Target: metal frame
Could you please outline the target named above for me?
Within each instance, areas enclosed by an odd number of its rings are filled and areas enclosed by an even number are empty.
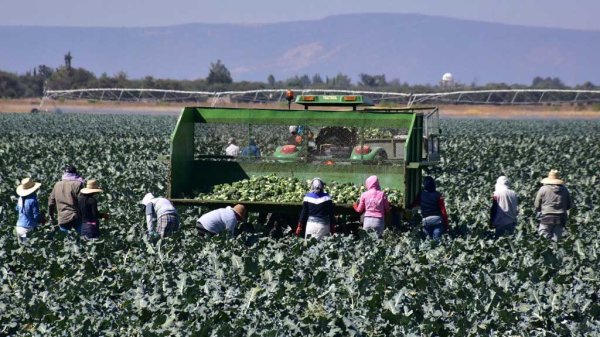
[[[205,191],[215,185],[248,178],[252,175],[266,174],[275,172],[282,176],[293,176],[306,179],[317,176],[342,182],[352,182],[360,185],[368,175],[377,174],[384,185],[404,189],[404,204],[399,206],[404,207],[411,203],[416,196],[420,187],[422,166],[423,136],[423,116],[433,108],[360,110],[356,111],[294,110],[196,107],[188,107],[183,109],[171,138],[171,147],[168,196],[177,204],[202,205],[209,207],[217,207],[235,202],[224,200],[213,200],[209,201],[189,199],[190,193],[196,190]],[[360,163],[349,165],[321,165],[301,162],[285,163],[274,161],[260,161],[239,159],[234,161],[217,161],[219,156],[194,158],[194,127],[195,123],[206,123],[296,125],[343,126],[364,127],[395,127],[409,130],[405,145],[405,157],[403,163],[396,165],[375,165]],[[297,211],[301,204],[293,203],[284,207],[279,207],[280,203],[244,202],[248,209],[259,211],[267,207],[276,208],[280,211]],[[351,205],[338,205],[337,207],[351,212]]]
[[[295,92],[300,95],[312,94],[317,95],[362,95],[371,99],[375,104],[386,103],[398,105],[412,106],[416,104],[430,104],[434,105],[447,104],[531,105],[556,104],[581,104],[600,103],[600,90],[542,89],[516,89],[451,91],[428,93],[409,93],[345,90],[323,89],[300,89]],[[124,88],[94,88],[90,89],[58,90],[46,90],[39,108],[43,110],[43,104],[49,100],[86,100],[126,102],[192,102],[201,103],[206,102],[214,107],[224,104],[249,103],[284,103],[286,89],[267,89],[244,91],[226,91],[222,92]]]

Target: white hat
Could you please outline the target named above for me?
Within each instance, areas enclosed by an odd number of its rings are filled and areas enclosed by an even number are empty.
[[[560,179],[560,174],[558,170],[551,169],[547,177],[541,180],[541,183],[545,185],[560,185],[564,184],[564,181]]]
[[[144,197],[140,202],[140,204],[147,206],[151,201],[151,200],[155,198],[152,193],[147,193]]]
[[[298,127],[294,125],[290,126],[289,127],[289,132],[292,133],[296,133],[298,131]]]
[[[25,178],[21,180],[21,184],[17,187],[16,191],[19,196],[24,197],[29,195],[36,191],[41,185],[41,183],[37,183],[31,178]]]
[[[80,193],[84,194],[101,193],[103,192],[103,190],[99,188],[99,186],[97,180],[93,179],[89,179],[91,180],[88,180],[85,188],[81,189]]]

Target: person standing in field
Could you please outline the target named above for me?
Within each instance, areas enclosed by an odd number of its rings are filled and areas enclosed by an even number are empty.
[[[240,153],[240,149],[235,138],[234,137],[230,137],[228,141],[228,145],[225,150],[226,155],[229,156],[238,156]]]
[[[100,189],[96,180],[90,179],[87,183],[85,188],[81,190],[78,198],[78,202],[82,221],[81,235],[87,239],[96,239],[100,237],[99,224],[99,218],[108,219],[108,213],[100,213],[98,210],[96,195],[104,191]]]
[[[509,189],[509,179],[505,176],[500,176],[497,180],[492,199],[492,206],[490,212],[490,223],[491,227],[495,228],[495,232],[496,238],[506,234],[514,234],[517,221],[518,207],[518,199],[517,195],[513,190]]]
[[[157,236],[162,237],[168,236],[179,229],[179,223],[178,214],[175,208],[168,199],[161,197],[154,197],[152,193],[147,193],[140,203],[145,211],[147,228],[147,234],[149,239],[153,238]]]
[[[57,214],[59,230],[63,232],[67,232],[71,229],[75,229],[79,234],[81,227],[81,219],[78,201],[78,194],[83,187],[84,179],[79,175],[75,166],[69,164],[65,166],[61,180],[55,184],[48,201],[49,217],[53,223]]]
[[[571,197],[569,191],[564,185],[564,181],[560,179],[560,175],[559,171],[552,169],[549,173],[547,177],[541,180],[542,186],[539,190],[534,201],[535,211],[541,215],[538,230],[539,234],[550,240],[557,241],[561,238],[568,218],[568,212],[573,206]]]
[[[381,190],[377,176],[373,175],[366,179],[365,184],[367,191],[362,194],[358,203],[354,203],[353,207],[356,212],[360,213],[364,212],[363,229],[367,231],[372,230],[376,231],[378,237],[382,237],[385,225],[385,215],[389,212],[391,208],[385,192],[381,191]]]
[[[443,232],[448,230],[449,222],[444,199],[441,193],[436,190],[436,184],[434,178],[426,176],[423,181],[424,188],[417,196],[415,201],[411,207],[413,208],[419,206],[421,211],[423,226],[423,230],[428,237],[437,241],[441,239]]]
[[[202,215],[197,221],[196,225],[199,236],[204,237],[217,235],[225,231],[229,232],[232,237],[235,233],[235,230],[238,223],[245,221],[246,216],[247,214],[245,206],[241,204],[237,204],[231,208],[230,206],[214,210]]]
[[[296,230],[296,235],[300,236],[305,229],[305,238],[313,237],[318,240],[329,234],[333,234],[335,230],[334,203],[328,193],[324,191],[324,182],[319,178],[314,178],[310,185],[311,191],[304,196],[302,208]]]
[[[18,213],[18,218],[16,226],[16,232],[20,242],[27,242],[27,234],[34,230],[38,225],[40,223],[45,223],[45,219],[40,211],[37,196],[37,192],[41,185],[41,183],[37,182],[30,178],[24,178],[16,189],[16,192],[19,197],[17,203],[16,210]]]

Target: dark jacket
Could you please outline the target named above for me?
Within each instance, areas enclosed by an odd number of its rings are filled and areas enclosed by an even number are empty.
[[[48,203],[49,211],[52,218],[55,212],[58,212],[58,224],[66,224],[74,220],[79,221],[81,220],[78,202],[78,196],[79,192],[83,186],[82,182],[78,180],[62,180],[57,182],[49,196]]]
[[[303,204],[299,219],[299,223],[304,229],[309,217],[318,218],[328,222],[332,227],[335,223],[334,210],[334,205],[329,195],[325,192],[315,193],[317,192],[311,192],[306,194],[303,200]]]
[[[102,214],[98,212],[97,201],[93,194],[80,194],[78,198],[79,209],[80,211],[82,223],[81,231],[81,235],[90,238],[96,238],[100,236],[99,229],[99,220],[102,216]]]

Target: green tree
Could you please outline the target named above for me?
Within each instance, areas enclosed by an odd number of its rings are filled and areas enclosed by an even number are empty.
[[[2,71],[0,71],[0,98],[17,98],[22,97],[25,93],[25,89],[19,79],[19,76],[15,74]]]
[[[318,74],[313,75],[312,79],[312,83],[316,85],[319,85],[324,83],[323,79],[321,78],[320,74],[316,73]]]
[[[359,73],[360,80],[359,85],[361,86],[372,87],[382,87],[387,85],[387,80],[386,82],[385,74],[377,75],[370,75],[365,73],[361,73],[360,75]]]
[[[270,74],[267,79],[269,86],[274,87],[276,82],[274,75]]]
[[[231,84],[233,81],[231,75],[229,71],[226,67],[220,60],[215,63],[211,63],[211,65],[207,79],[208,84],[212,85],[213,84]]]
[[[333,88],[346,89],[350,89],[352,85],[350,77],[344,74],[340,73],[339,73],[333,78],[328,80],[327,84],[331,85]]]
[[[97,85],[97,79],[93,73],[83,68],[72,68],[60,67],[53,73],[48,82],[48,87],[55,89],[77,89],[93,87]]]
[[[565,85],[560,78],[556,77],[553,78],[549,77],[543,78],[538,76],[533,79],[531,87],[535,88],[544,89],[563,89],[567,87]]]

